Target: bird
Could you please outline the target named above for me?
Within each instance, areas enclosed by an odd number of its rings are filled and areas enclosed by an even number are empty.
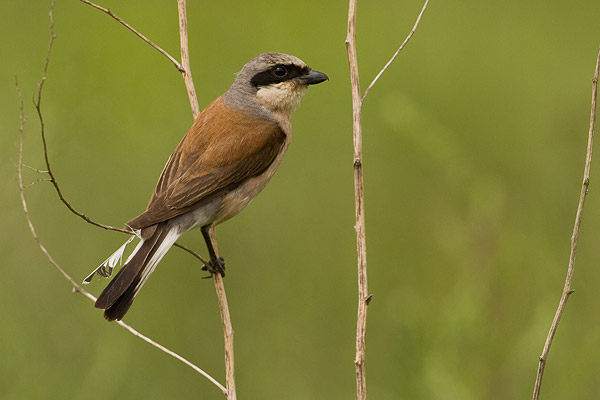
[[[279,166],[291,140],[292,127],[290,118],[309,86],[321,83],[329,79],[327,75],[311,68],[296,56],[280,53],[262,53],[245,64],[237,74],[229,89],[207,106],[197,117],[166,163],[145,211],[125,224],[132,233],[128,241],[84,279],[84,283],[90,283],[95,273],[108,278],[121,260],[126,246],[136,237],[141,239],[120,270],[101,293],[94,304],[96,308],[104,310],[104,318],[109,321],[121,320],[130,308],[136,296],[158,264],[181,235],[195,228],[200,228],[210,257],[204,268],[215,274],[225,275],[225,263],[223,257],[218,257],[210,237],[210,229],[240,213],[265,186]]]

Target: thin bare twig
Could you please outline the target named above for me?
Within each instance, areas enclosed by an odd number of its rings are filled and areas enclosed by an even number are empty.
[[[138,31],[110,10],[94,3],[88,0],[79,0],[82,2],[105,13],[113,18],[170,60],[181,74],[184,80],[193,114],[194,118],[198,116],[200,112],[199,104],[197,98],[192,78],[189,57],[189,52],[187,28],[186,0],[178,0],[179,24],[180,30],[181,52],[182,62],[178,61],[167,52],[147,38],[147,37]]]
[[[67,208],[72,212],[82,218],[87,222],[93,225],[106,229],[124,232],[130,234],[132,233],[123,229],[101,224],[91,220],[90,218],[74,209],[64,196],[58,184],[58,182],[52,170],[47,150],[47,142],[45,132],[45,125],[41,109],[41,105],[43,88],[45,83],[53,44],[56,37],[54,26],[53,14],[54,2],[52,2],[50,13],[50,32],[51,36],[47,51],[47,55],[43,69],[42,77],[38,85],[37,95],[34,100],[34,104],[38,117],[40,123],[41,135],[44,153],[44,157],[46,165],[46,169],[45,173],[49,176],[50,180],[54,187],[60,199]]]
[[[356,47],[356,22],[357,0],[349,0],[348,26],[346,44],[350,68],[350,74],[352,94],[353,118],[353,136],[354,154],[353,158],[355,198],[355,224],[357,252],[358,284],[358,301],[355,358],[355,369],[358,400],[366,400],[366,370],[365,366],[366,348],[366,327],[368,299],[366,244],[365,227],[364,186],[362,156],[362,135],[360,83]]]
[[[224,337],[226,380],[227,390],[226,392],[227,400],[237,400],[235,380],[234,357],[234,333],[232,325],[222,275],[218,274],[212,274],[218,301],[221,318]]]
[[[24,194],[24,187],[22,175],[23,159],[24,125],[24,111],[20,87],[17,80],[16,84],[20,102],[20,122],[19,131],[20,135],[19,148],[19,161],[17,167],[17,171],[19,191],[22,206],[31,234],[41,250],[48,260],[71,285],[74,291],[83,295],[94,303],[97,298],[87,291],[74,280],[54,259],[50,253],[41,241],[36,231],[29,214],[28,207]],[[118,325],[126,329],[131,333],[155,347],[185,364],[205,377],[219,388],[226,395],[227,389],[207,373],[183,357],[139,332],[131,326],[121,321],[117,321]]]
[[[571,286],[574,269],[580,229],[585,201],[589,189],[590,179],[590,171],[592,159],[592,154],[596,113],[596,104],[598,88],[598,83],[600,71],[600,47],[598,52],[593,80],[592,89],[591,109],[585,165],[577,210],[572,234],[569,260],[566,279],[560,301],[545,342],[539,361],[533,395],[533,400],[539,399],[542,380],[545,367],[550,348],[557,330],[568,299],[573,292]]]
[[[23,167],[27,168],[35,172],[42,174],[44,174],[48,172],[47,170],[41,170],[37,168],[24,164]]]
[[[213,273],[212,275],[216,291],[222,324],[224,339],[225,358],[227,394],[227,400],[237,400],[235,380],[234,357],[234,332],[231,321],[226,294],[223,281],[223,277],[218,273]],[[215,251],[218,255],[218,244],[216,238],[216,232],[213,226],[209,231],[210,240]]]
[[[56,37],[54,26],[53,11],[55,1],[53,2],[49,13],[50,19],[50,32],[51,36],[47,51],[47,56],[44,64],[41,81],[38,83],[37,94],[34,100],[34,104],[40,125],[40,130],[46,167],[45,173],[48,175],[62,203],[73,213],[92,225],[100,227],[104,229],[116,231],[131,234],[131,231],[99,223],[92,220],[84,214],[78,211],[67,201],[62,192],[51,167],[48,153],[48,149],[45,131],[45,123],[41,109],[41,105],[43,88],[45,83],[53,44]]]
[[[228,400],[237,400],[234,367],[234,334],[223,279],[221,275],[217,273],[212,275],[218,301],[222,323],[224,339],[226,378],[226,384],[227,388],[226,395]],[[184,70],[182,73],[191,106],[194,119],[200,114],[199,105],[192,77],[189,56],[189,51],[187,21],[186,0],[178,0],[181,54]],[[218,253],[218,248],[216,240],[214,227],[209,231],[214,250]],[[205,261],[204,265],[209,265]]]
[[[32,182],[28,183],[30,184],[25,185],[25,188],[28,188],[38,183],[46,182],[50,182],[50,178],[39,178],[41,179],[37,179]]]
[[[370,90],[375,84],[381,76],[383,74],[396,58],[414,34],[427,7],[430,0],[426,0],[418,17],[412,29],[401,45],[390,59],[380,71],[369,85],[363,94],[361,99],[361,103],[363,102]]]
[[[167,52],[157,45],[150,40],[149,39],[123,20],[118,16],[108,9],[98,5],[88,0],[80,0],[81,2],[91,6],[105,13],[110,16],[128,29],[144,41],[162,54],[166,57],[172,62],[179,72],[184,73],[185,71],[180,62],[179,62]]]
[[[86,297],[94,301],[95,301],[95,297],[85,290],[55,261],[49,252],[42,243],[38,236],[30,217],[27,203],[24,194],[25,188],[22,175],[23,163],[24,129],[25,122],[24,119],[24,108],[21,89],[18,80],[16,80],[16,87],[19,99],[20,110],[19,141],[19,150],[17,168],[17,173],[19,192],[21,203],[30,232],[41,250],[50,262],[59,272],[65,279],[69,281],[73,288],[73,290],[82,294]],[[48,51],[48,58],[55,35],[52,35]],[[41,90],[42,85],[38,85],[38,90]],[[52,11],[54,3],[53,1],[51,8]]]
[[[366,350],[366,333],[367,309],[372,297],[368,290],[365,221],[364,188],[362,147],[362,105],[366,95],[408,42],[415,32],[429,1],[426,0],[422,9],[412,30],[389,61],[381,70],[361,96],[360,81],[356,45],[356,21],[358,0],[349,0],[347,34],[345,43],[348,55],[351,85],[353,114],[353,162],[355,197],[355,223],[357,254],[358,286],[358,297],[355,360],[355,367],[357,394],[357,400],[366,400],[366,370],[365,366]]]
[[[178,0],[178,10],[179,18],[180,38],[181,56],[183,67],[182,73],[189,99],[194,119],[200,114],[199,102],[198,101],[193,82],[189,55],[188,34],[187,23],[186,0]]]
[[[170,355],[188,366],[205,377],[215,385],[222,391],[224,395],[227,395],[227,389],[217,381],[211,376],[201,369],[183,357],[163,346],[147,337],[136,330],[131,326],[127,324],[122,321],[116,321],[118,325],[119,325],[126,329],[135,336],[145,341],[153,346]]]
[[[186,0],[178,0],[178,9],[180,33],[180,43],[182,62],[181,64],[167,53],[109,10],[93,3],[87,0],[79,0],[106,13],[128,28],[134,33],[171,60],[182,74],[185,83],[194,119],[200,114],[199,105],[192,77],[189,56],[189,49],[187,27],[187,23]],[[222,321],[224,337],[227,388],[226,393],[228,400],[236,400],[234,368],[233,330],[222,277],[217,274],[213,274],[213,279],[217,295]],[[206,265],[209,264],[195,252],[177,243],[175,245],[187,251],[199,259]],[[214,230],[211,230],[211,234],[214,238]],[[216,250],[216,240],[214,244]]]
[[[175,244],[174,242],[174,246],[178,247],[183,250],[187,252],[191,255],[198,259],[200,261],[205,265],[208,265],[208,261],[206,260],[199,254],[193,250],[187,247],[176,242]]]
[[[130,235],[132,234],[131,230],[103,224],[92,219],[83,213],[73,207],[63,194],[57,179],[52,169],[48,153],[48,149],[45,131],[45,125],[43,115],[41,111],[42,90],[45,82],[49,63],[49,58],[47,58],[43,69],[43,76],[38,86],[37,96],[34,100],[34,104],[40,124],[42,142],[46,171],[41,171],[28,166],[40,173],[42,172],[48,174],[50,182],[52,183],[59,198],[64,205],[73,213],[92,225],[108,230],[116,231]],[[183,245],[175,242],[175,246],[184,250],[203,262],[204,265],[208,263],[197,253]],[[51,13],[51,23],[50,27],[51,35],[51,39],[48,50],[48,54],[51,52],[53,43],[56,37],[54,29],[54,22]]]
[[[83,295],[94,303],[97,298],[87,291],[81,286],[56,262],[39,237],[32,222],[25,197],[25,189],[22,171],[24,165],[23,161],[24,145],[24,128],[25,124],[24,109],[21,89],[18,80],[16,80],[16,89],[18,94],[20,109],[19,140],[19,148],[17,172],[19,192],[22,206],[29,229],[32,236],[48,260],[71,285],[74,291]],[[208,379],[214,384],[226,395],[227,391],[221,384],[204,371],[183,357],[163,346],[137,331],[131,326],[121,321],[117,321],[119,325],[141,339],[187,365]],[[51,24],[50,27],[51,34],[41,80],[38,85],[37,98],[34,102],[38,115],[43,137],[44,124],[41,109],[41,104],[43,87],[46,80],[48,67],[53,44],[56,37],[54,30],[53,12],[55,1],[52,1],[49,14]],[[46,162],[48,166],[48,171],[44,171],[55,181],[54,177],[51,173],[47,152],[45,152]],[[185,249],[200,258],[197,254],[190,250]],[[45,139],[44,140],[44,150],[46,150]]]

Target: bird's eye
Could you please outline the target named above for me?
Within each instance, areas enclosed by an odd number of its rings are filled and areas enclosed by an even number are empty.
[[[273,70],[273,72],[276,76],[281,77],[285,76],[287,73],[287,69],[283,66],[276,66]]]

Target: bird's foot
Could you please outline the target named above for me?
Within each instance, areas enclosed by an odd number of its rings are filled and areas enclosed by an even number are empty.
[[[211,259],[208,264],[209,265],[204,264],[201,269],[205,271],[208,271],[212,274],[220,274],[223,278],[225,275],[225,262],[223,258],[224,257],[219,257],[215,259]]]

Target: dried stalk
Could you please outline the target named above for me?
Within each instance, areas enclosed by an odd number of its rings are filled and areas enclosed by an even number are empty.
[[[233,329],[222,275],[217,273],[212,275],[218,302],[222,323],[224,339],[224,346],[227,390],[226,395],[228,400],[237,400],[235,381],[234,366],[234,350]],[[191,106],[194,119],[200,114],[199,105],[191,73],[191,68],[189,58],[189,51],[187,25],[186,4],[186,0],[178,0],[181,54],[184,71],[182,71],[183,78],[186,86]],[[210,230],[211,241],[216,252],[218,251],[214,228]],[[206,261],[204,264],[209,265]]]
[[[225,360],[227,395],[227,400],[237,400],[235,381],[234,358],[234,333],[231,321],[226,294],[223,282],[223,277],[218,273],[211,273],[214,282],[221,318],[224,337]],[[209,234],[213,248],[218,255],[218,244],[216,238],[216,232],[214,228],[209,229]]]
[[[226,379],[227,393],[226,391],[227,400],[237,400],[235,380],[234,359],[234,333],[232,325],[222,276],[218,274],[212,274],[216,291],[222,323],[224,338]]]
[[[34,106],[37,113],[41,128],[41,136],[45,163],[46,167],[46,171],[39,171],[47,174],[61,202],[74,214],[90,224],[101,228],[131,235],[133,233],[128,229],[107,225],[93,220],[85,214],[74,208],[66,198],[63,193],[56,177],[52,169],[48,154],[48,149],[45,131],[45,125],[41,109],[42,89],[46,79],[46,73],[49,61],[49,57],[45,60],[44,70],[44,74],[39,84],[36,98],[34,98]],[[107,13],[130,28],[136,34],[141,35],[135,29],[131,27],[111,12],[97,5],[86,0],[79,0]],[[175,246],[187,252],[199,260],[204,264],[208,262],[196,252],[176,242]],[[48,55],[50,54],[55,37],[54,28],[54,23],[51,11],[51,40],[49,44]],[[188,76],[191,81],[191,75],[184,72],[184,76]],[[197,100],[195,97],[195,91],[193,91],[195,102],[197,106]],[[151,42],[148,42],[154,47],[158,47]],[[190,100],[193,109],[194,103]]]
[[[41,95],[46,76],[47,67],[49,62],[48,56],[44,68],[44,75],[39,85],[37,96],[34,100],[34,104],[41,127],[41,134],[45,164],[46,164],[46,171],[39,171],[48,174],[50,182],[52,183],[58,196],[61,201],[71,212],[84,220],[90,224],[108,230],[129,234],[133,233],[127,229],[103,224],[92,219],[83,213],[74,208],[66,198],[62,192],[51,166],[48,154],[47,143],[45,133],[45,125],[41,110]],[[182,71],[184,76],[189,75],[191,81],[191,74],[187,74],[180,64],[167,53],[148,39],[109,10],[90,2],[86,0],[79,0],[110,15],[163,54],[168,58],[174,62],[178,70]],[[182,249],[200,260],[204,265],[208,262],[194,251],[178,243],[173,245]],[[51,17],[51,25],[50,27],[52,38],[49,45],[49,53],[55,37],[53,20]],[[195,97],[195,90],[193,92]]]
[[[183,357],[159,344],[150,339],[122,321],[116,321],[116,323],[126,329],[132,334],[173,357],[185,364],[204,376],[219,388],[226,397],[228,390],[212,377],[205,372],[201,369]]]
[[[586,157],[582,183],[572,235],[569,260],[566,278],[561,298],[549,331],[539,361],[533,395],[533,400],[539,399],[542,380],[545,367],[550,348],[557,330],[568,299],[573,292],[571,286],[574,269],[580,229],[585,201],[589,189],[590,179],[590,171],[592,159],[592,154],[596,113],[596,105],[600,67],[600,49],[599,47],[596,63],[592,87],[591,111],[589,127]]]
[[[82,294],[89,299],[95,302],[96,298],[80,286],[53,258],[49,252],[42,243],[37,233],[30,217],[27,203],[24,195],[25,187],[22,176],[23,158],[24,134],[24,108],[21,89],[18,80],[16,80],[16,87],[19,99],[20,113],[19,138],[19,145],[17,169],[17,178],[21,203],[29,229],[35,241],[48,260],[71,285],[74,291]],[[38,86],[38,92],[41,92],[46,73],[48,62],[45,63],[44,70],[44,77]],[[52,34],[48,50],[48,60],[55,36]],[[54,5],[53,1],[51,11]]]
[[[181,71],[184,80],[191,106],[194,119],[200,114],[199,104],[195,90],[191,73],[189,53],[187,21],[186,4],[186,0],[178,0],[179,27],[180,33],[180,38],[181,56],[183,67]]]
[[[79,0],[106,13],[118,21],[161,53],[171,60],[182,74],[186,87],[194,119],[200,114],[199,104],[192,77],[189,56],[189,50],[187,26],[186,0],[178,0],[178,11],[180,34],[180,43],[182,63],[177,62],[174,58],[146,38],[140,33],[110,11],[86,0]],[[236,396],[234,372],[234,363],[233,330],[222,277],[217,274],[213,274],[213,279],[217,295],[220,312],[222,320],[224,338],[226,371],[227,389],[225,393],[229,400],[235,400]],[[208,265],[197,253],[180,245],[176,244],[177,245],[203,261],[203,264]]]
[[[369,85],[362,96],[361,103],[381,76],[383,74],[396,58],[414,34],[427,7],[430,0],[426,0],[418,17],[412,29],[408,35],[390,59],[385,65],[379,72]]]
[[[162,54],[166,57],[172,62],[179,72],[185,75],[185,71],[183,67],[180,62],[179,62],[167,52],[157,45],[150,40],[118,16],[108,9],[100,6],[88,0],[80,0],[81,2],[91,6],[105,13],[110,16],[128,29],[144,41]]]
[[[191,70],[189,60],[189,51],[187,29],[186,0],[178,0],[181,52],[183,66],[169,54],[151,41],[142,34],[111,11],[87,0],[79,0],[107,14],[112,17],[131,31],[170,60],[182,74],[186,87],[194,118],[200,113],[199,106],[191,74]],[[56,179],[52,171],[48,160],[46,143],[42,120],[42,136],[45,158],[47,167],[47,171],[60,199],[71,212],[80,217],[90,224],[109,230],[117,231],[122,233],[131,234],[129,230],[99,223],[91,219],[84,214],[73,208],[63,195]],[[196,252],[176,242],[174,246],[181,248],[198,259],[204,264],[209,263]],[[36,107],[39,113],[38,100]]]
[[[17,173],[19,192],[22,206],[29,229],[32,236],[48,260],[71,285],[74,291],[83,295],[94,303],[97,298],[87,291],[74,280],[54,259],[37,234],[29,213],[28,206],[24,193],[25,189],[22,172],[23,163],[24,131],[24,108],[20,86],[17,80],[16,87],[18,93],[20,109],[19,142]],[[228,391],[216,380],[200,368],[183,357],[163,346],[137,331],[131,326],[119,320],[118,324],[136,336],[162,351],[187,365],[205,377],[218,387],[224,394]],[[41,102],[43,85],[46,80],[46,75],[53,43],[55,36],[53,28],[53,19],[52,12],[54,5],[53,1],[50,11],[51,29],[51,38],[49,43],[45,65],[44,66],[42,78],[38,86],[36,106],[40,123],[43,130],[43,120],[40,106]]]
[[[230,399],[235,399],[235,384],[233,372],[233,332],[223,282],[220,276],[214,278],[224,330],[227,380],[229,391],[208,374],[184,358],[148,338],[130,326],[119,320],[119,325],[125,328],[131,333],[179,360],[203,375],[212,382]],[[104,12],[112,17],[169,59],[183,75],[194,117],[199,114],[199,107],[191,75],[189,61],[189,50],[187,36],[187,20],[185,6],[185,0],[178,0],[182,60],[183,66],[165,51],[151,41],[109,10],[86,0],[80,1]],[[69,210],[89,223],[102,228],[130,234],[128,230],[98,223],[92,220],[84,214],[74,209],[64,196],[52,171],[47,150],[47,144],[45,136],[45,127],[41,107],[42,91],[45,80],[52,47],[55,37],[52,11],[54,6],[54,1],[50,9],[51,31],[51,38],[41,81],[38,87],[37,97],[34,101],[40,124],[45,159],[47,170],[42,172],[47,173],[60,199]],[[83,294],[95,303],[96,298],[78,284],[56,263],[38,238],[33,225],[30,219],[24,195],[24,187],[22,179],[22,147],[24,118],[23,108],[21,100],[21,143],[18,168],[19,184],[23,206],[32,235],[49,260],[72,285],[75,291]],[[199,254],[188,248],[176,243],[176,245],[194,256],[206,264],[208,263]],[[16,84],[20,95],[20,87]]]
[[[353,160],[355,199],[355,225],[357,250],[358,292],[357,325],[356,332],[355,367],[357,394],[357,400],[366,400],[366,370],[365,366],[366,348],[366,330],[367,308],[372,296],[368,292],[365,221],[364,188],[362,149],[362,104],[369,91],[393,61],[408,42],[416,30],[429,1],[426,1],[411,31],[402,44],[370,84],[365,92],[361,95],[356,45],[356,28],[357,0],[349,0],[347,35],[345,43],[348,55],[351,85],[353,113]]]
[[[364,192],[362,158],[362,128],[361,117],[362,111],[359,74],[356,49],[356,14],[357,0],[350,0],[349,6],[348,27],[346,45],[350,67],[353,113],[353,137],[354,153],[353,158],[355,197],[355,224],[357,252],[358,278],[358,302],[355,355],[355,366],[357,393],[357,400],[366,400],[366,371],[365,367],[366,341],[367,298],[369,298],[367,282],[367,267],[364,204]]]

